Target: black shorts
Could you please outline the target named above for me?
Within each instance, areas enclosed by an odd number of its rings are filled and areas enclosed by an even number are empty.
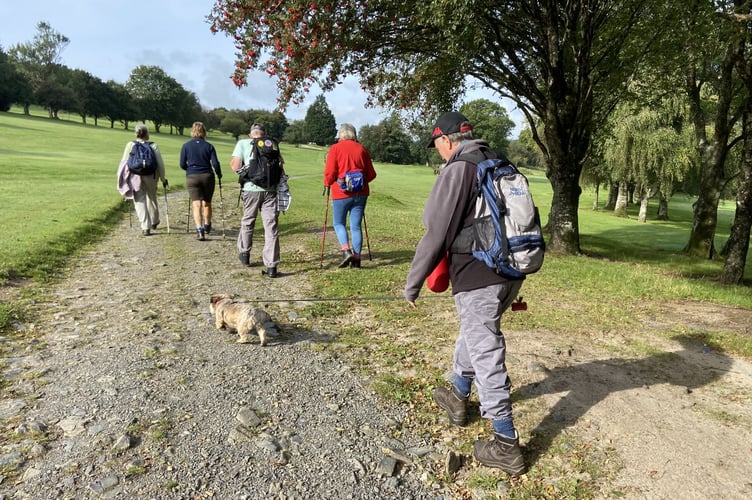
[[[213,173],[203,173],[201,174],[186,175],[186,184],[189,197],[191,201],[195,201],[199,200],[211,203],[215,188],[215,178]]]

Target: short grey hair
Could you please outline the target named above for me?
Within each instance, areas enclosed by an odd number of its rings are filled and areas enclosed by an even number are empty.
[[[135,134],[136,138],[141,139],[147,139],[149,138],[149,134],[147,126],[143,123],[140,123],[136,125],[135,130]]]
[[[255,131],[256,132],[262,134],[259,136],[263,136],[266,134],[266,130],[263,124],[257,123],[253,123],[250,130],[250,134],[253,135]]]
[[[340,126],[338,133],[339,140],[357,140],[357,135],[356,130],[354,126],[348,123],[345,123]]]
[[[458,144],[466,140],[471,140],[476,139],[471,128],[470,130],[463,132],[457,132],[452,134],[446,135],[453,144]],[[469,125],[469,122],[463,122],[462,127],[466,124]]]

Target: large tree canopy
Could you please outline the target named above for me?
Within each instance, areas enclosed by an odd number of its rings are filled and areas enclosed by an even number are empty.
[[[645,34],[658,31],[649,23],[661,21],[655,12],[648,16],[646,10],[654,4],[646,0],[575,0],[564,2],[557,0],[438,0],[419,3],[388,0],[306,0],[241,2],[218,0],[210,17],[213,31],[225,31],[234,38],[238,49],[234,82],[244,86],[248,70],[260,67],[278,78],[280,104],[295,103],[313,82],[328,90],[347,75],[357,75],[376,103],[387,107],[408,109],[419,107],[433,117],[439,112],[455,108],[464,91],[468,75],[501,95],[513,99],[528,119],[536,141],[543,151],[554,193],[549,221],[549,248],[569,253],[579,252],[579,176],[590,148],[593,127],[608,114],[646,44],[655,38]],[[535,127],[535,116],[545,125],[540,134]],[[632,37],[638,28],[645,31]]]
[[[460,112],[464,114],[473,125],[473,131],[474,135],[487,141],[492,148],[506,156],[508,152],[509,140],[509,136],[514,127],[514,123],[508,116],[505,108],[499,104],[486,99],[478,99],[464,104],[460,108]]]

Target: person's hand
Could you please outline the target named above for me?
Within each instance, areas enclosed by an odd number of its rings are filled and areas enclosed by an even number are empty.
[[[165,178],[162,183],[163,184],[163,188],[165,188],[165,190],[168,186],[168,180]]]
[[[221,174],[223,173],[218,173],[220,174],[217,174],[218,179],[221,180],[223,175]]]

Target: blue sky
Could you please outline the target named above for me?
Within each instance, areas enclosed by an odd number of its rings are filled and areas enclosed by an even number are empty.
[[[187,89],[195,93],[202,105],[209,108],[274,109],[276,105],[276,83],[261,72],[249,76],[249,86],[238,90],[231,82],[235,50],[231,39],[222,34],[211,34],[206,18],[214,4],[214,0],[153,0],[149,2],[135,3],[118,0],[5,0],[0,18],[0,45],[6,50],[13,45],[32,41],[39,21],[47,21],[55,31],[68,37],[70,42],[61,55],[61,63],[71,68],[82,69],[102,79],[125,83],[131,71],[141,64],[158,66]],[[388,115],[382,110],[365,107],[365,96],[355,78],[349,78],[334,90],[323,94],[338,124],[351,123],[357,128],[376,124]],[[306,111],[320,91],[314,87],[301,105],[288,107],[285,113],[289,120],[303,119]],[[492,95],[483,91],[474,91],[467,99],[483,97],[497,101]],[[519,124],[519,114],[506,104],[510,117]]]

